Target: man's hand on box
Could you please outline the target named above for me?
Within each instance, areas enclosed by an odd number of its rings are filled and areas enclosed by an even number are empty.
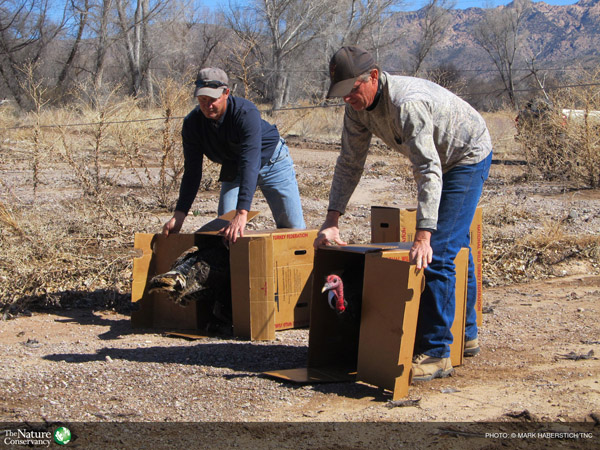
[[[347,243],[341,239],[338,225],[340,213],[337,211],[330,210],[327,214],[326,219],[321,228],[313,244],[315,248],[319,247],[321,245],[347,245]]]
[[[226,240],[230,242],[236,242],[238,236],[243,238],[246,224],[247,224],[247,220],[248,210],[237,210],[236,214],[226,227],[222,228],[218,233],[223,235]]]
[[[173,217],[163,225],[162,234],[166,236],[170,234],[174,234],[178,233],[181,229],[186,216],[187,215],[180,211],[175,211]]]
[[[416,265],[419,270],[427,267],[430,262],[431,264],[433,252],[430,243],[431,232],[426,230],[417,230],[413,244],[409,254],[410,262]]]

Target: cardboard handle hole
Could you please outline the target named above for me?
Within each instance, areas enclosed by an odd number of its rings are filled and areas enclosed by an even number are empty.
[[[307,254],[307,250],[295,250],[294,254],[297,255],[303,255]]]
[[[380,227],[383,228],[389,228],[390,224],[389,226],[389,223],[380,223]]]

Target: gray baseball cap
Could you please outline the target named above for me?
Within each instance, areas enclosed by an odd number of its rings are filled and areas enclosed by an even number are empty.
[[[203,96],[208,96],[214,98],[219,98],[223,93],[224,89],[228,88],[228,82],[229,82],[227,74],[222,70],[218,68],[202,68],[200,71],[195,82],[195,86],[194,97]]]

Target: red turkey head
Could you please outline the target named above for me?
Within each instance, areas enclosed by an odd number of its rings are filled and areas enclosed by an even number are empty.
[[[343,283],[341,278],[338,275],[332,274],[326,277],[326,281],[322,288],[322,293],[328,291],[328,302],[330,307],[335,310],[339,315],[345,311],[347,304],[344,298],[343,289]],[[335,305],[332,303],[335,298]]]

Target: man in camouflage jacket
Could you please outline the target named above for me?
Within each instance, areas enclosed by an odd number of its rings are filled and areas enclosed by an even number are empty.
[[[331,85],[327,97],[342,97],[346,104],[342,137],[342,149],[335,168],[326,219],[315,242],[315,246],[332,243],[345,245],[339,234],[339,217],[344,214],[346,206],[362,175],[371,138],[374,134],[390,147],[409,158],[417,186],[417,228],[410,254],[411,262],[425,271],[426,286],[421,298],[413,367],[413,381],[424,381],[450,375],[453,371],[449,356],[449,345],[452,341],[451,328],[455,310],[455,258],[461,247],[470,247],[469,230],[482,190],[483,183],[488,176],[492,157],[491,139],[484,120],[478,112],[462,99],[435,83],[414,77],[394,76],[380,70],[369,53],[359,47],[343,47],[332,58],[330,64]],[[472,254],[469,254],[469,267],[465,356],[473,356],[479,352],[475,305],[477,291]]]

